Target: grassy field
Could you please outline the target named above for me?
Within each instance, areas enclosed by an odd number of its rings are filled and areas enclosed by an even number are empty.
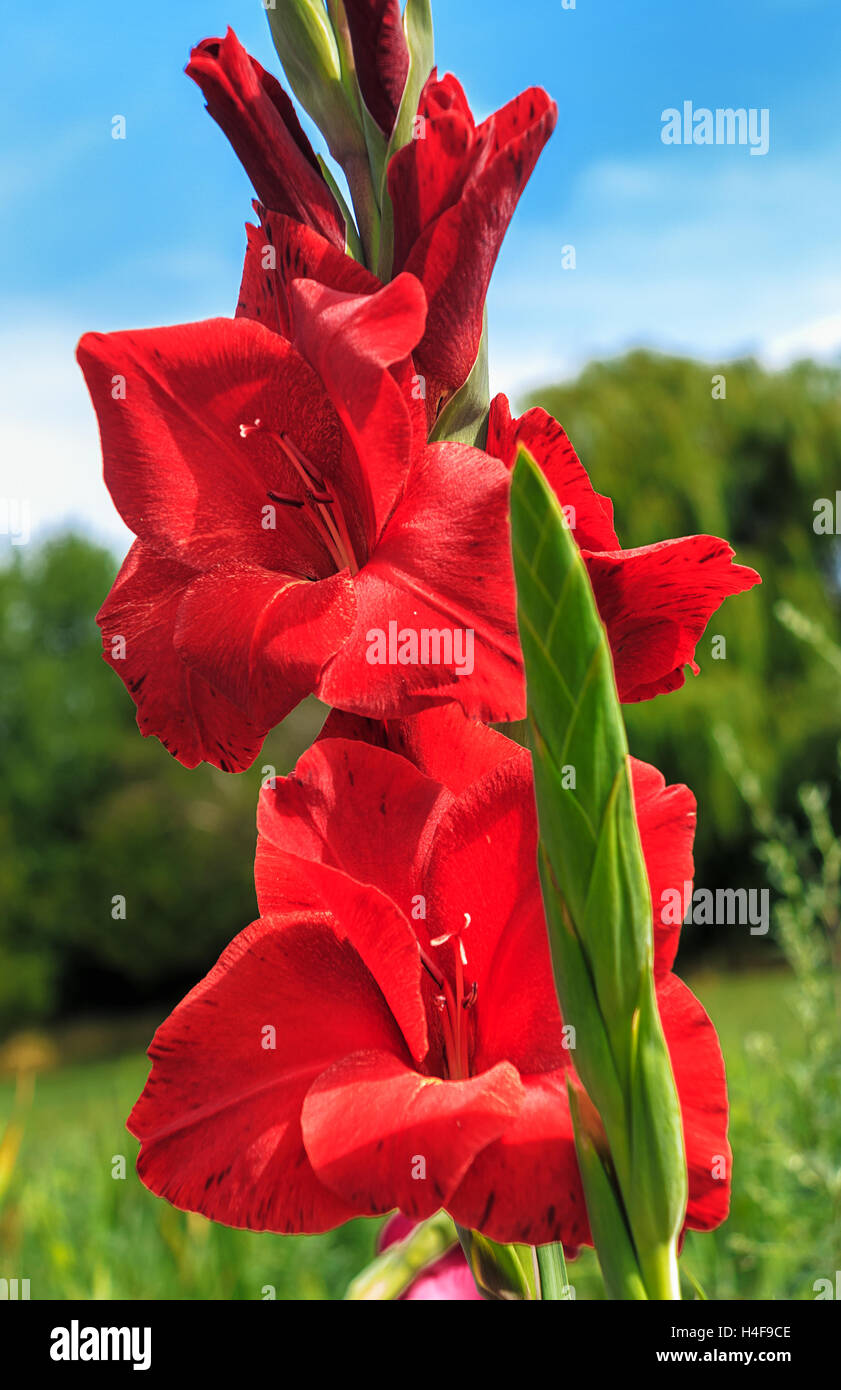
[[[145,1079],[147,1059],[133,1051],[116,1058],[56,1067],[39,1076],[13,1168],[5,1173],[0,1157],[0,1277],[29,1278],[32,1299],[261,1299],[326,1299],[340,1297],[353,1274],[371,1257],[379,1223],[362,1220],[322,1237],[293,1238],[234,1231],[176,1211],[149,1194],[134,1176],[135,1142],[124,1128],[125,1118]],[[711,1298],[814,1298],[813,1282],[838,1268],[837,1229],[820,1209],[824,1191],[811,1172],[808,1151],[792,1131],[790,1093],[799,1065],[797,1035],[785,1035],[792,985],[787,974],[772,971],[748,976],[700,975],[690,981],[719,1026],[730,1080],[735,1161],[732,1216],[720,1233],[688,1237],[683,1260]],[[591,1256],[569,1268],[579,1298],[600,1297],[600,1280]],[[0,1083],[0,1133],[12,1110],[14,1084]],[[113,1177],[123,1156],[126,1178]]]

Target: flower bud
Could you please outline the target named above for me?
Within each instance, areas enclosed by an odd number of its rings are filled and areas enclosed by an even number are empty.
[[[264,206],[314,228],[339,249],[344,249],[346,237],[344,218],[295,113],[292,102],[277,80],[247,53],[230,27],[224,38],[206,38],[192,50],[186,72],[202,90],[210,113],[228,137]]]

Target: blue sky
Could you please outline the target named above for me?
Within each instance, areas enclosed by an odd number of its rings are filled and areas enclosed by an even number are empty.
[[[503,249],[489,300],[493,386],[515,396],[528,385],[569,375],[586,361],[640,343],[698,355],[715,364],[749,350],[775,365],[807,353],[835,357],[841,348],[840,157],[841,8],[832,0],[581,0],[570,10],[555,0],[439,0],[435,7],[438,67],[458,74],[479,117],[530,84],[543,84],[559,102],[559,125],[527,190]],[[0,421],[4,495],[30,498],[35,535],[71,519],[124,549],[127,538],[101,484],[96,428],[72,349],[81,332],[196,319],[233,311],[252,190],[184,68],[191,44],[230,25],[264,65],[278,68],[260,0],[148,0],[142,5],[88,0],[82,7],[46,0],[37,7],[6,7],[0,173]],[[666,146],[660,140],[662,110],[690,101],[697,107],[766,107],[770,113],[770,151],[753,158],[746,147]],[[561,270],[561,247],[575,245],[576,269]],[[128,138],[111,139],[111,120],[123,114]]]

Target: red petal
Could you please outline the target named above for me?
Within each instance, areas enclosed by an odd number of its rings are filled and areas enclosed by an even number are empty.
[[[179,614],[175,641],[182,658],[263,727],[270,728],[281,721],[317,685],[322,669],[351,631],[355,612],[353,585],[346,571],[315,583],[244,564],[221,566],[195,579],[186,591]]]
[[[466,1081],[445,1081],[413,1072],[393,1052],[360,1050],[322,1073],[310,1088],[302,1110],[302,1128],[308,1157],[319,1179],[360,1212],[386,1212],[397,1206],[409,1217],[424,1219],[446,1204],[478,1152],[504,1131],[516,1116],[523,1099],[523,1089],[515,1069],[506,1062]],[[421,1171],[419,1160],[423,1160],[425,1177],[412,1177]]]
[[[684,684],[683,666],[694,662],[695,648],[709,620],[728,596],[750,589],[762,580],[753,569],[731,563],[734,552],[725,541],[704,535],[666,541],[653,545],[604,555],[583,551],[599,609],[608,631],[620,698],[624,702],[641,701]]]
[[[319,735],[319,741],[334,738],[357,740],[390,750],[406,758],[425,775],[443,784],[456,796],[502,761],[519,754],[519,746],[506,736],[468,718],[457,704],[451,703],[427,710],[404,720],[376,720],[332,709]]]
[[[685,984],[673,975],[668,975],[658,986],[657,994],[659,1011],[671,1059],[681,1108],[689,1176],[689,1196],[686,1224],[690,1229],[709,1230],[725,1221],[729,1209],[732,1156],[727,1138],[728,1108],[724,1063],[715,1029],[702,1006]],[[714,1172],[724,1171],[724,1177],[715,1177]]]
[[[266,429],[287,431],[328,480],[341,470],[342,440],[338,419],[315,373],[282,337],[251,321],[219,319],[176,327],[83,336],[77,353],[99,418],[106,482],[123,519],[143,540],[200,569],[226,559],[246,559],[269,568],[316,575],[330,571],[329,557],[322,542],[295,507],[280,507],[278,530],[264,528],[268,489],[288,493],[301,486],[280,447],[260,431],[243,440],[239,427],[260,418]],[[123,382],[124,398],[112,395]]]
[[[691,884],[694,875],[693,846],[696,822],[696,801],[689,788],[681,784],[666,786],[664,777],[655,767],[631,757],[630,764],[635,810],[652,898],[655,957],[655,976],[658,980],[670,971],[677,951],[685,906],[685,884]],[[665,894],[679,893],[680,908],[673,911],[674,898]]]
[[[473,1017],[472,1067],[480,1071],[506,1058],[523,1074],[569,1066],[555,990],[537,868],[537,829],[530,758],[525,750],[519,751],[465,791],[441,818],[426,873],[427,917],[415,927],[428,940],[459,931],[467,959],[464,969],[466,988],[475,980],[479,991]],[[448,941],[439,947],[428,945],[428,952],[445,973],[452,976],[453,945]],[[470,915],[470,925],[463,929],[465,913]]]
[[[255,872],[259,907],[262,915],[329,912],[337,935],[349,941],[375,978],[416,1063],[421,1064],[430,1051],[425,1008],[421,987],[422,969],[416,936],[403,912],[378,887],[357,881],[342,867],[330,862],[327,854],[323,859],[292,852],[285,840],[305,850],[306,824],[293,825],[287,838],[283,821],[275,822],[264,791],[258,813],[259,834]]]
[[[351,38],[357,77],[361,93],[369,112],[385,134],[390,136],[398,112],[409,68],[409,52],[404,33],[399,0],[344,0],[344,7]]]
[[[524,1076],[525,1098],[519,1116],[500,1138],[477,1155],[464,1180],[447,1207],[458,1224],[481,1231],[491,1239],[504,1243],[519,1242],[538,1244],[561,1241],[568,1247],[591,1242],[582,1186],[576,1156],[573,1127],[563,1076],[558,1075]]]
[[[421,95],[417,114],[424,122],[422,140],[415,140],[395,153],[389,164],[388,175],[389,190],[394,208],[394,244],[393,265],[396,273],[403,269],[414,246],[428,226],[458,199],[471,168],[475,139],[475,124],[463,90],[455,77],[449,74],[439,81],[434,70]]]
[[[512,420],[507,397],[499,394],[491,403],[486,451],[500,458],[510,469],[515,464],[519,443],[525,445],[539,464],[562,506],[574,508],[574,518],[568,513],[568,520],[579,546],[593,550],[612,550],[620,548],[612,523],[613,507],[610,499],[596,493],[564,430],[546,411],[535,407],[517,420]]]
[[[524,678],[516,626],[514,584],[510,557],[508,511],[509,473],[499,461],[465,445],[441,444],[427,447],[420,466],[412,470],[406,490],[370,562],[355,579],[358,618],[353,636],[327,669],[317,694],[327,703],[362,715],[399,718],[444,700],[455,700],[471,715],[496,722],[525,716]],[[460,676],[454,662],[433,664],[371,664],[367,654],[376,654],[368,634],[377,628],[386,634],[392,620],[399,631],[459,631],[463,657],[468,658],[468,631],[473,633],[473,671],[464,660]]]
[[[411,763],[393,753],[358,742],[334,739],[317,742],[297,763],[294,773],[262,791],[258,811],[259,834],[255,874],[260,911],[278,910],[296,890],[295,878],[303,859],[338,869],[358,882],[371,884],[389,896],[409,919],[413,895],[420,891],[419,877],[439,818],[452,798],[440,784],[422,775]]]
[[[196,571],[148,551],[140,542],[135,542],[97,618],[103,633],[103,656],[125,683],[138,708],[137,723],[143,736],[155,735],[183,765],[193,768],[203,759],[226,771],[240,771],[251,765],[262,744],[266,729],[254,725],[216,689],[182,662],[174,646],[174,631],[182,598]]]
[[[411,458],[419,445],[412,432],[422,416],[411,410],[405,388],[411,368],[407,361],[424,328],[426,305],[422,287],[410,276],[400,276],[373,295],[348,295],[308,280],[294,280],[289,293],[295,344],[321,377],[355,451],[367,490],[369,540],[373,542],[380,534],[404,485]],[[387,368],[400,364],[400,384]]]
[[[301,1105],[310,1083],[323,1069],[359,1046],[405,1055],[399,1032],[374,980],[350,945],[338,941],[327,917],[302,921],[278,918],[256,922],[238,936],[206,978],[184,1000],[157,1032],[149,1052],[154,1064],[147,1085],[129,1117],[128,1128],[142,1141],[137,1170],[147,1187],[180,1208],[196,1211],[226,1224],[260,1230],[315,1232],[333,1227],[355,1213],[320,1182],[307,1161],[300,1130]],[[269,1026],[275,1029],[275,1048],[266,1046]]]
[[[292,334],[289,300],[291,281],[301,278],[314,280],[333,289],[358,295],[374,293],[382,287],[379,280],[351,257],[339,250],[317,232],[290,217],[268,211],[255,201],[254,206],[260,220],[259,228],[246,223],[247,245],[237,315],[257,320],[290,339]]]
[[[230,27],[225,38],[207,38],[192,50],[186,74],[195,80],[207,100],[207,108],[230,141],[262,201],[276,211],[286,213],[317,229],[342,251],[346,241],[345,221],[296,115],[291,100],[276,79],[245,51]]]

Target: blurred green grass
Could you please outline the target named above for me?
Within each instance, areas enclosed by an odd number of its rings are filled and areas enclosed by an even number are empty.
[[[352,1276],[371,1258],[379,1222],[362,1220],[320,1237],[285,1237],[231,1230],[174,1210],[142,1188],[133,1169],[137,1146],[123,1126],[130,1107],[143,1086],[148,1066],[145,1057],[135,1054],[63,1067],[39,1075],[12,1177],[0,1209],[0,1276],[29,1278],[32,1299],[261,1299],[268,1286],[279,1300],[340,1298]],[[795,1030],[787,1029],[793,980],[783,969],[727,975],[708,969],[689,980],[717,1024],[727,1064],[732,1106],[731,1138],[736,1155],[731,1219],[718,1233],[688,1236],[684,1261],[710,1298],[813,1298],[812,1281],[828,1273],[831,1253],[815,1242],[809,1185],[796,1180],[797,1134],[780,1133],[781,1066],[795,1070],[804,1047]],[[591,1253],[569,1267],[579,1298],[601,1297],[600,1279]],[[13,1108],[14,1082],[0,1082],[0,1133]],[[772,1060],[768,1048],[785,1035],[785,1059]],[[111,1177],[116,1155],[125,1156],[125,1180]]]
[[[143,1055],[128,1056],[57,1069],[38,1078],[14,1172],[0,1211],[0,1277],[29,1278],[31,1299],[151,1299],[155,1300],[262,1299],[272,1287],[275,1298],[316,1300],[341,1297],[353,1274],[371,1258],[379,1222],[361,1221],[321,1237],[286,1237],[233,1230],[175,1210],[141,1186],[134,1169],[138,1144],[125,1129],[125,1118],[144,1084],[149,1064]],[[14,1083],[0,1084],[0,1133],[12,1109]],[[111,1177],[116,1155],[125,1156],[125,1180]]]

